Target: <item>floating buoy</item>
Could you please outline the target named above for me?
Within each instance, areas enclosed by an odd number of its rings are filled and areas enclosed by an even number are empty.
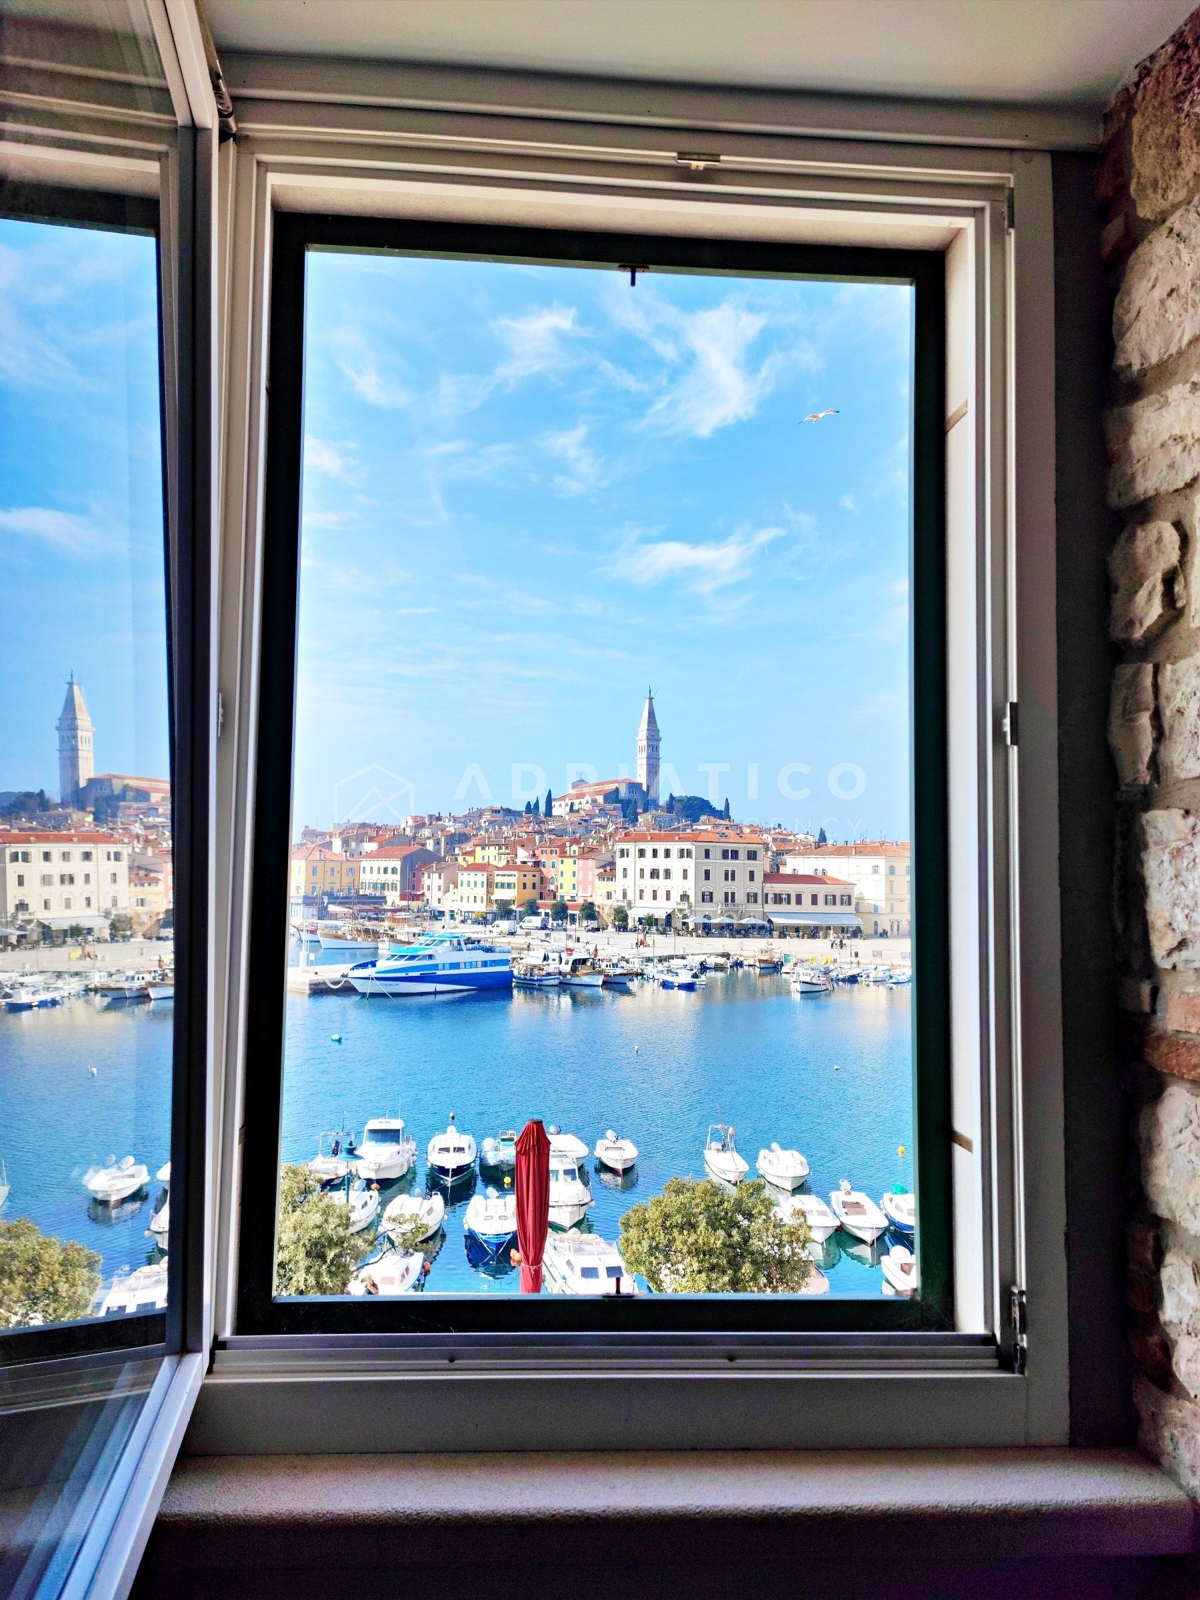
[[[833,1068],[834,1072],[840,1070],[840,1066],[836,1064],[835,1064]]]
[[[902,1158],[906,1153],[906,1147],[901,1144],[898,1148],[898,1153]]]
[[[335,1034],[331,1036],[331,1042],[338,1043],[340,1044],[342,1041],[342,1036],[339,1034]]]

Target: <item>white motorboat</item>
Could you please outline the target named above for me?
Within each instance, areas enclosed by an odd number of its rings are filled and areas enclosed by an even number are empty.
[[[353,1296],[375,1295],[389,1297],[413,1291],[421,1280],[425,1262],[424,1254],[390,1248],[374,1259],[360,1266],[348,1285],[348,1293]]]
[[[17,981],[7,991],[3,1002],[5,1010],[12,1012],[53,1007],[60,1003],[59,995],[40,981],[32,979]]]
[[[773,1142],[769,1149],[760,1150],[756,1165],[759,1174],[777,1187],[791,1191],[798,1187],[809,1177],[810,1169],[807,1160],[797,1149],[782,1149],[778,1142]]]
[[[631,1140],[624,1138],[618,1138],[614,1130],[609,1129],[595,1145],[594,1154],[601,1164],[614,1172],[623,1173],[629,1170],[636,1164],[638,1157],[638,1150]]]
[[[175,994],[175,986],[173,977],[165,977],[160,981],[152,981],[147,986],[148,995],[151,1002],[161,1004],[173,1002]]]
[[[148,1232],[162,1241],[169,1235],[169,1190],[171,1167],[169,1160],[158,1171],[155,1178],[164,1186],[157,1205],[150,1221]]]
[[[583,1175],[579,1156],[554,1152],[553,1143],[549,1160],[549,1221],[552,1226],[564,1230],[576,1226],[583,1218],[594,1201]]]
[[[351,1167],[355,1148],[352,1138],[343,1129],[319,1135],[317,1156],[307,1165],[308,1172],[322,1184],[344,1178]],[[326,1140],[330,1146],[326,1150]]]
[[[474,1138],[458,1129],[455,1123],[455,1114],[451,1112],[445,1132],[434,1135],[427,1148],[427,1162],[430,1173],[444,1183],[452,1183],[465,1177],[473,1170],[477,1152]]]
[[[131,1155],[118,1162],[112,1155],[106,1164],[88,1169],[82,1181],[92,1198],[99,1203],[113,1205],[127,1199],[149,1183],[149,1170],[144,1164],[135,1162]]]
[[[575,1135],[563,1133],[553,1124],[547,1128],[551,1155],[558,1155],[578,1161],[585,1160],[589,1154],[586,1144]]]
[[[586,956],[574,955],[562,969],[559,981],[563,986],[591,989],[601,989],[604,982],[604,972]]]
[[[919,1274],[916,1260],[911,1250],[902,1245],[896,1245],[879,1259],[884,1279],[883,1292],[905,1297],[913,1296],[919,1290]]]
[[[361,1176],[347,1187],[341,1187],[331,1190],[328,1196],[334,1204],[347,1205],[349,1209],[349,1233],[354,1234],[365,1230],[379,1213],[380,1197],[378,1187],[368,1184]]]
[[[355,1167],[359,1176],[370,1182],[391,1181],[405,1176],[418,1157],[415,1138],[404,1133],[405,1125],[402,1118],[385,1116],[368,1120],[364,1128],[362,1141],[356,1150]]]
[[[557,988],[560,982],[560,971],[557,963],[527,960],[519,963],[513,968],[513,982],[515,986],[528,989],[542,989]]]
[[[594,1234],[573,1233],[548,1239],[544,1250],[543,1267],[548,1292],[586,1296],[634,1295],[637,1291],[635,1281],[615,1245]]]
[[[811,1239],[816,1244],[822,1244],[836,1232],[840,1225],[838,1219],[825,1202],[819,1196],[804,1194],[790,1194],[776,1205],[776,1210],[784,1221],[794,1221],[801,1215],[807,1223]]]
[[[718,1123],[709,1127],[704,1150],[704,1162],[711,1175],[720,1181],[735,1185],[739,1183],[749,1169],[748,1162],[737,1152],[734,1141],[735,1131],[733,1127]]]
[[[828,1277],[818,1265],[811,1250],[806,1251],[810,1263],[808,1273],[800,1290],[802,1295],[819,1295],[828,1293],[830,1289],[830,1282]]]
[[[799,967],[793,969],[791,979],[793,991],[800,993],[830,993],[833,985],[825,974],[813,967]]]
[[[868,1244],[873,1244],[887,1229],[887,1220],[884,1214],[863,1191],[854,1191],[849,1180],[843,1178],[838,1189],[830,1194],[830,1206],[841,1225],[846,1231]]]
[[[916,1195],[898,1187],[880,1197],[880,1206],[891,1227],[902,1234],[911,1237],[915,1234],[915,1223]]]
[[[142,1266],[128,1273],[118,1275],[100,1304],[98,1315],[104,1317],[121,1315],[144,1314],[165,1309],[167,1302],[167,1259],[156,1264]]]
[[[515,1148],[517,1136],[515,1130],[501,1130],[496,1137],[488,1137],[483,1140],[480,1147],[480,1167],[496,1170],[510,1171],[514,1169],[516,1157]]]
[[[401,1195],[392,1200],[384,1210],[380,1231],[396,1236],[405,1236],[410,1244],[419,1244],[435,1235],[443,1224],[446,1212],[445,1200],[441,1194],[435,1193],[427,1196],[415,1195]]]
[[[516,1196],[512,1192],[501,1194],[489,1186],[484,1194],[475,1194],[468,1203],[464,1216],[464,1229],[468,1256],[475,1265],[503,1259],[517,1243],[517,1221]]]

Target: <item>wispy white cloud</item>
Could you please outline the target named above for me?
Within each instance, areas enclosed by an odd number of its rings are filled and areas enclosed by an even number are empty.
[[[837,502],[839,506],[852,513],[856,513],[862,508],[853,493],[847,493],[839,497]]]
[[[590,492],[602,482],[604,473],[604,458],[596,455],[586,443],[588,429],[586,423],[581,422],[573,429],[543,435],[539,442],[544,450],[565,463],[566,471],[554,478],[554,486],[562,495],[573,496]]]
[[[333,336],[338,367],[356,394],[369,404],[386,409],[398,409],[410,405],[415,397],[397,378],[381,368],[379,360],[379,343],[369,339],[362,329],[343,325]]]
[[[44,507],[26,507],[7,510],[0,509],[0,531],[31,538],[63,553],[78,556],[100,556],[113,542],[91,517]]]
[[[627,541],[606,571],[608,575],[646,588],[670,578],[681,578],[689,588],[699,593],[710,593],[734,583],[744,576],[756,552],[785,534],[781,527],[768,527],[752,533],[737,533],[722,541],[693,544],[680,540],[641,541],[636,539]]]
[[[558,371],[573,363],[575,356],[567,342],[568,336],[578,336],[581,331],[577,323],[577,309],[557,303],[532,310],[520,316],[500,318],[494,330],[508,348],[508,358],[496,369],[495,380],[511,387],[524,378],[549,370]]]
[[[350,484],[356,482],[357,477],[355,455],[357,445],[350,443],[327,441],[310,436],[305,439],[304,452],[304,467]]]

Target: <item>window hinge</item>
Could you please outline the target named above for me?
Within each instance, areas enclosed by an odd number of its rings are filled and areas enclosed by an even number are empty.
[[[1009,234],[1015,231],[1015,189],[1011,185],[1006,191],[1005,213],[1006,217],[1006,230]]]
[[[1027,1337],[1027,1313],[1026,1292],[1023,1287],[1013,1285],[1010,1290],[1010,1317],[1012,1333],[1012,1371],[1017,1375],[1021,1375],[1025,1372],[1028,1352]]]
[[[1017,746],[1019,741],[1019,709],[1017,701],[1011,701],[1007,703],[1002,722],[1002,726],[1006,744],[1011,747]]]

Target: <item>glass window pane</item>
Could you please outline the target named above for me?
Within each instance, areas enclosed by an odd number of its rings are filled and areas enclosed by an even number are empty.
[[[161,1311],[166,1297],[172,1025],[172,868],[157,247],[155,233],[121,225],[122,201],[112,197],[109,223],[92,217],[87,227],[0,214],[0,528],[6,569],[0,596],[0,1051],[0,1328]]]
[[[582,1142],[550,1168],[550,1242],[585,1234],[617,1247],[644,1293],[772,1292],[874,1299],[914,1293],[915,1189],[910,842],[912,453],[915,289],[908,283],[626,269],[310,249],[306,259],[302,523],[277,1292],[345,1292],[360,1265],[395,1247],[385,1217],[402,1196],[439,1198],[437,1231],[405,1237],[429,1268],[395,1292],[516,1294],[523,1280],[503,1259],[471,1247],[473,1196],[512,1188],[499,1131],[534,1118]],[[324,1137],[384,1115],[403,1118],[405,1142],[394,1164],[374,1168],[381,1208],[361,1232],[317,1191]],[[471,1141],[452,1172],[432,1144],[450,1110]],[[398,880],[373,870],[399,859]]]

